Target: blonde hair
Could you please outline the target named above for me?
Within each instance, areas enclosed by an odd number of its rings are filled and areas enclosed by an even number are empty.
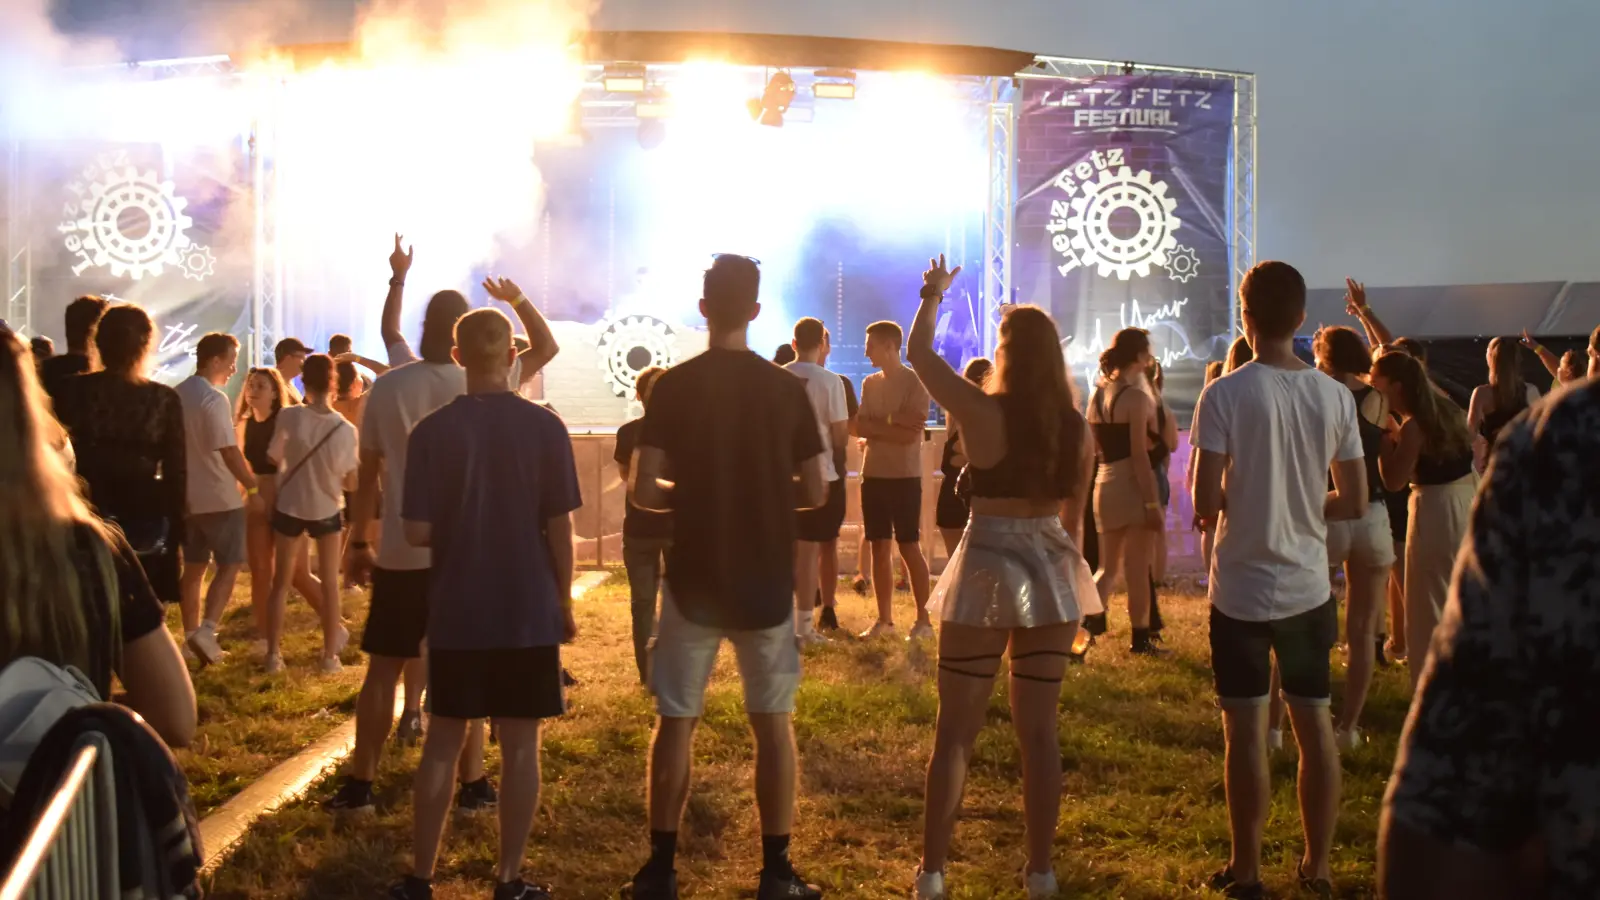
[[[510,321],[505,315],[497,310],[485,308],[473,311],[459,319],[455,327],[455,343],[461,365],[468,370],[480,370],[493,367],[505,359],[507,351],[512,348],[512,330]]]
[[[89,627],[85,611],[97,589],[104,592],[112,620],[114,655],[121,650],[115,618],[118,606],[109,552],[110,528],[92,513],[75,478],[53,442],[63,433],[39,384],[31,352],[13,333],[0,332],[0,598],[0,660],[10,661],[22,656],[38,656],[89,670]],[[99,583],[86,575],[75,527],[84,528],[101,540],[92,542]]]

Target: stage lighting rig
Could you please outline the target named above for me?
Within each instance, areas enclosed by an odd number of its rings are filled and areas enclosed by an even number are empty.
[[[786,71],[779,71],[771,77],[761,98],[750,100],[748,104],[752,118],[764,125],[775,127],[783,127],[784,117],[792,104],[797,88],[793,77]]]
[[[848,70],[834,69],[823,69],[815,73],[817,80],[813,85],[813,94],[818,99],[834,99],[853,100],[856,96],[856,73]]]
[[[634,65],[612,65],[605,68],[602,80],[605,91],[609,93],[645,93],[647,86],[647,72],[644,66]]]

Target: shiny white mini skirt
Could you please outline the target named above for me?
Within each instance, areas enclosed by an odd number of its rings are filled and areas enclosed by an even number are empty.
[[[1056,516],[1029,518],[973,515],[930,600],[930,611],[944,621],[977,627],[1003,629],[1027,628],[1066,623],[1103,611],[1090,568]]]

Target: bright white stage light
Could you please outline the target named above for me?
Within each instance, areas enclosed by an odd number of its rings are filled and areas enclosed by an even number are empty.
[[[618,66],[616,67],[607,67],[603,76],[603,85],[605,90],[610,93],[644,93],[647,87],[647,74],[644,67],[634,66]]]

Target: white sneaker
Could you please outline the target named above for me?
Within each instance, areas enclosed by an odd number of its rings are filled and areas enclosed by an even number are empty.
[[[917,622],[910,630],[907,636],[907,640],[913,642],[924,640],[931,640],[935,638],[935,631],[930,622]]]
[[[812,629],[807,629],[797,634],[797,639],[802,647],[809,646],[822,645],[830,643],[830,639],[826,636]]]
[[[214,664],[226,656],[218,641],[213,627],[203,624],[186,637],[186,645],[200,661],[207,665]]]
[[[268,652],[268,643],[266,639],[262,638],[252,642],[251,647],[251,653],[253,657],[264,659]]]
[[[916,877],[913,896],[915,900],[945,900],[946,895],[944,885],[943,874],[938,872],[923,872],[919,870]]]
[[[264,669],[267,674],[276,674],[281,673],[284,669],[284,664],[280,655],[272,654],[266,657],[264,663]]]
[[[1032,873],[1025,873],[1025,882],[1029,900],[1052,900],[1059,895],[1059,887],[1052,871],[1040,874]]]
[[[338,630],[334,635],[331,642],[331,656],[336,660],[348,644],[350,637],[350,633],[348,629],[341,625]]]
[[[870,628],[860,634],[859,638],[863,640],[870,640],[885,636],[893,637],[896,631],[893,624],[880,621],[876,621]]]
[[[336,655],[332,657],[325,657],[320,661],[319,668],[320,672],[324,674],[336,674],[343,671],[343,667],[342,663]]]
[[[1277,752],[1282,750],[1284,745],[1283,734],[1281,729],[1269,729],[1267,740],[1267,745],[1269,752]]]
[[[1335,731],[1335,742],[1338,749],[1344,752],[1354,751],[1364,743],[1364,737],[1359,727],[1352,727],[1348,729],[1340,729]]]

